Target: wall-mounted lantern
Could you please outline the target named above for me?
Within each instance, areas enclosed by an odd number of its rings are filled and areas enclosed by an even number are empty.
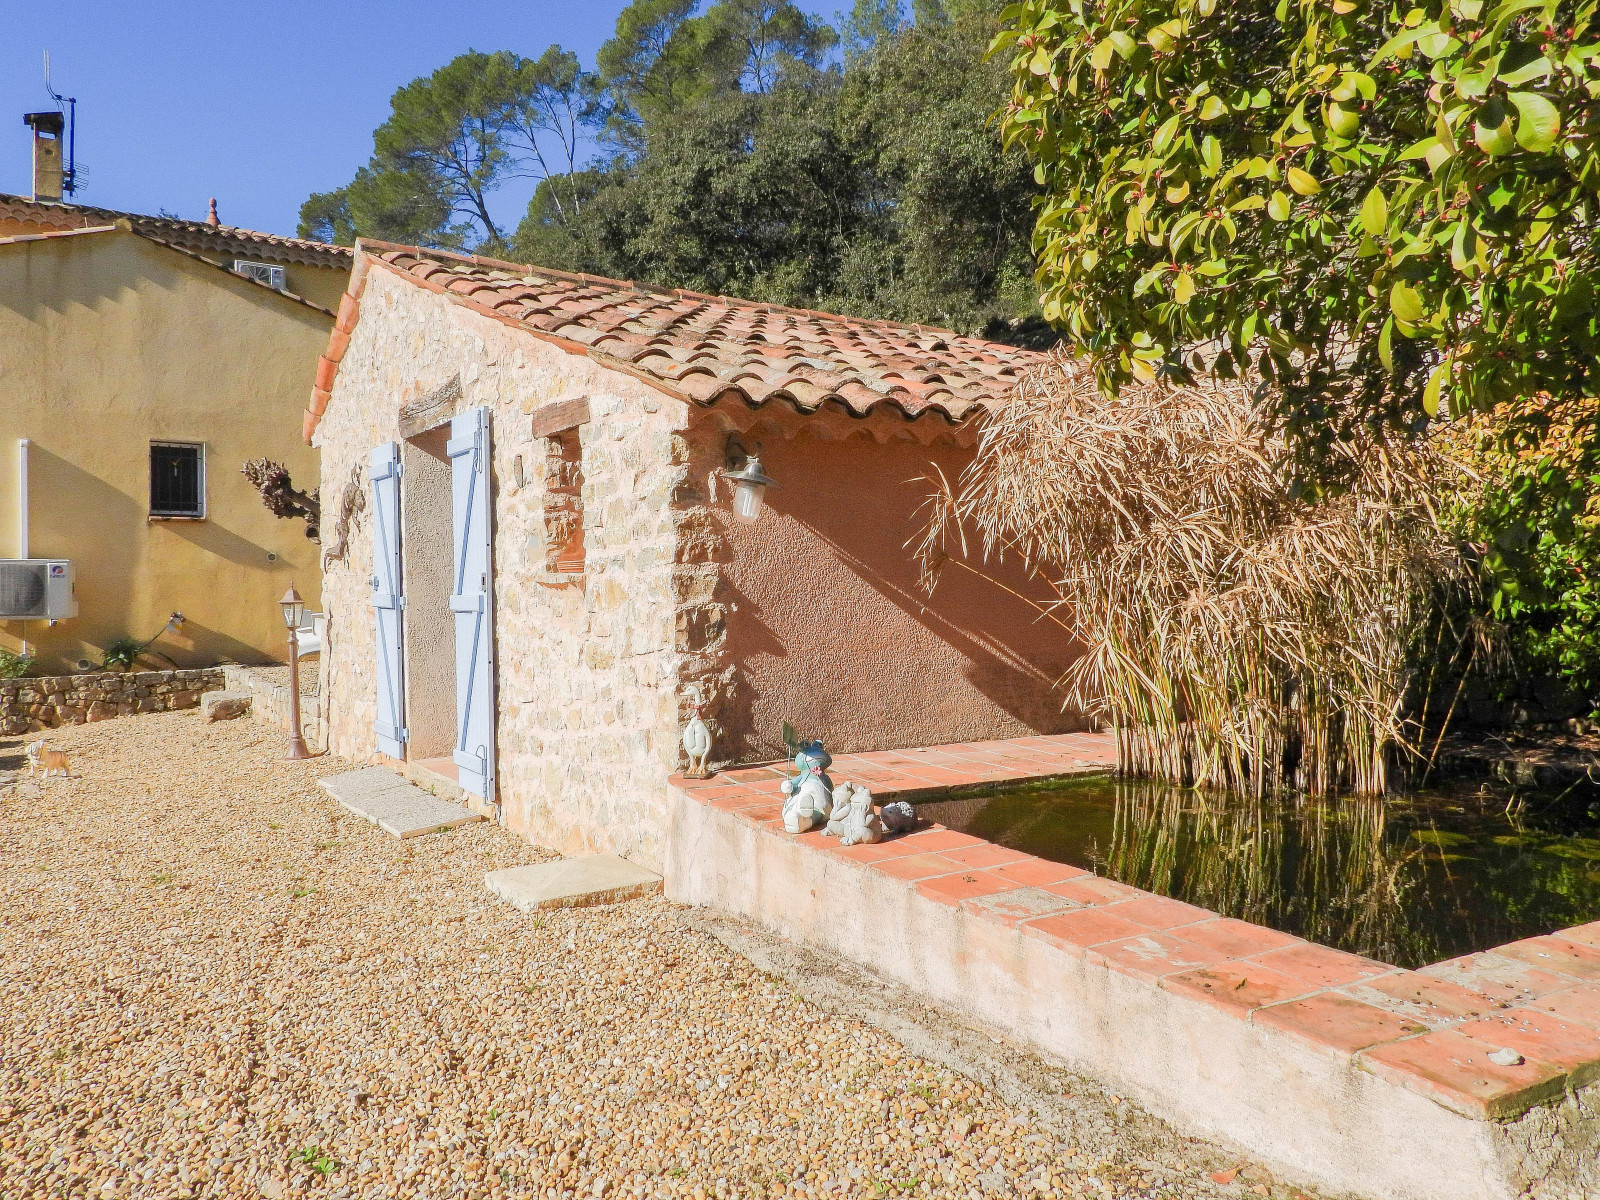
[[[735,520],[750,524],[758,519],[764,507],[764,495],[767,487],[778,486],[776,481],[762,471],[759,457],[747,453],[737,438],[730,437],[727,449],[728,467],[721,472],[723,477],[734,485],[733,510]]]

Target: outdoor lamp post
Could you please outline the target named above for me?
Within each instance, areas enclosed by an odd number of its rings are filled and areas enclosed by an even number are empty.
[[[279,603],[288,632],[290,659],[290,714],[291,730],[286,759],[293,760],[310,758],[311,754],[304,741],[301,730],[300,694],[298,674],[298,641],[297,634],[306,605],[291,583],[290,587]]]
[[[776,485],[776,481],[763,473],[758,456],[749,456],[741,470],[723,472],[724,477],[734,484],[733,511],[736,520],[746,523],[757,521],[764,506],[764,493],[767,487]]]

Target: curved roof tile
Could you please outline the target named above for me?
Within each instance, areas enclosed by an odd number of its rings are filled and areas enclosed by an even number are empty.
[[[930,328],[856,318],[624,282],[431,250],[362,240],[357,250],[398,274],[542,337],[555,338],[626,367],[634,374],[702,405],[733,395],[754,406],[781,399],[808,413],[832,399],[860,417],[887,403],[911,418],[934,411],[954,422],[1006,403],[1017,375],[1042,357],[1036,352]]]

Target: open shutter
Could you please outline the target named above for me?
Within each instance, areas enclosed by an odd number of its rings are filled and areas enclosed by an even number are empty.
[[[370,471],[374,503],[372,601],[375,624],[377,699],[375,727],[378,750],[395,758],[404,757],[403,678],[401,612],[403,605],[400,548],[400,453],[396,443],[385,443],[371,450]]]
[[[454,582],[450,605],[454,615],[457,683],[457,740],[452,756],[462,789],[494,803],[494,679],[492,591],[489,409],[480,407],[453,418],[448,450],[452,466],[454,550]]]

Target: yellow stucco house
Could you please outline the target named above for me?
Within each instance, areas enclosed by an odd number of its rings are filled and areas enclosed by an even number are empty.
[[[0,194],[0,559],[66,560],[77,614],[60,620],[0,620],[0,648],[33,653],[36,673],[60,673],[100,665],[106,648],[119,639],[147,640],[180,611],[186,619],[154,642],[148,665],[284,661],[286,635],[275,603],[292,580],[314,608],[319,601],[319,546],[305,536],[304,522],[274,518],[240,471],[247,459],[266,457],[285,463],[298,487],[316,485],[317,453],[295,438],[307,383],[327,342],[352,259],[346,249],[223,226],[210,222],[181,221]]]

